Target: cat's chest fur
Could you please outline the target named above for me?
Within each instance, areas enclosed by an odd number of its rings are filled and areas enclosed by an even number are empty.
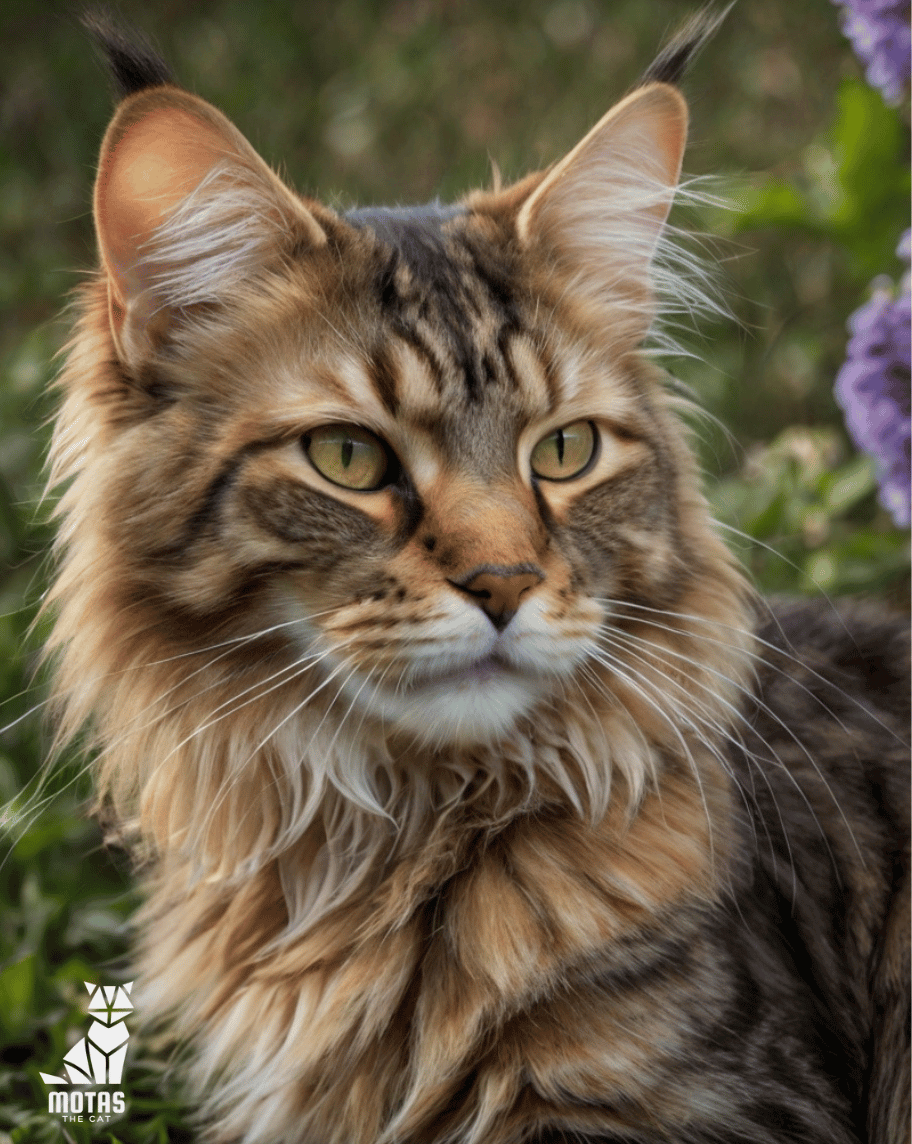
[[[240,888],[212,881],[196,887],[191,929],[148,944],[143,970],[153,1007],[165,1007],[154,991],[182,982],[179,1026],[191,1041],[207,1028],[197,1067],[204,1092],[245,1022],[249,1098],[221,1106],[224,1137],[242,1136],[260,1116],[265,1088],[289,1091],[271,1128],[306,1141],[559,1141],[569,1132],[601,1140],[715,1140],[719,1122],[743,1139],[778,1142],[783,1122],[801,1129],[803,1140],[852,1142],[871,1012],[859,971],[876,960],[886,918],[901,926],[903,891],[891,863],[901,861],[902,791],[895,781],[903,749],[887,729],[816,672],[788,681],[772,652],[744,748],[791,758],[791,771],[763,771],[736,750],[729,760],[739,792],[711,765],[698,784],[691,769],[671,763],[631,818],[621,800],[596,825],[578,820],[541,775],[536,801],[498,821],[495,790],[474,790],[417,830],[418,843],[387,841],[387,858],[364,872],[364,888],[314,926],[295,929],[291,903],[330,866],[325,837],[307,838]],[[836,706],[846,734],[866,740],[874,764],[847,757],[829,722],[808,716],[824,695]],[[851,792],[865,772],[896,805],[891,827]],[[832,639],[863,641],[872,671],[888,629],[837,633],[824,621]],[[810,609],[782,619],[795,641],[821,618]],[[858,1073],[827,1077],[826,1054],[854,1059]],[[882,974],[881,995],[902,987],[902,956]],[[175,864],[161,872],[172,900],[187,872]],[[148,930],[174,924],[174,912],[148,910]],[[275,1071],[276,1046],[293,1046],[288,1075]],[[789,708],[805,720],[800,736],[781,726]],[[862,865],[849,856],[860,841],[869,857]],[[802,982],[813,963],[814,993]],[[778,622],[763,633],[774,640],[782,631]]]
[[[255,1044],[248,1066],[258,1102],[276,1047],[294,1038],[294,1100],[286,1106],[287,1130],[309,1140],[438,1140],[448,1131],[465,1141],[521,1138],[534,1124],[552,1125],[557,1104],[568,1124],[585,1125],[580,1109],[592,1101],[602,1110],[592,1123],[630,1128],[659,1097],[693,1104],[703,1084],[680,1071],[701,1008],[716,1006],[732,986],[701,965],[712,941],[703,931],[727,869],[729,793],[721,782],[699,789],[691,774],[665,774],[662,794],[648,793],[632,819],[623,804],[595,824],[569,814],[557,789],[549,802],[545,779],[522,811],[498,815],[493,790],[480,790],[438,816],[420,842],[399,846],[389,838],[389,856],[351,899],[296,935],[286,887],[318,880],[326,855],[304,841],[238,893],[212,884],[198,887],[198,913],[209,917],[198,933],[173,932],[170,941],[149,950],[143,974],[154,990],[174,977],[174,956],[179,958],[181,980],[197,983],[208,974],[232,984],[231,1013],[206,1008],[180,1020],[189,1037],[196,1023],[245,1020]],[[256,1117],[256,1104],[237,1103],[224,1128],[239,1133]],[[174,865],[165,874],[172,895],[186,873]],[[164,914],[146,918],[149,929],[170,923]],[[203,1049],[198,1067],[218,1066]]]

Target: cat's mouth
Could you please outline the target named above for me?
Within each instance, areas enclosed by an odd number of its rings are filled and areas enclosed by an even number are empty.
[[[475,686],[503,678],[505,676],[515,677],[521,674],[517,668],[495,652],[491,652],[475,661],[438,672],[431,671],[412,681],[408,689],[414,691],[451,686]]]
[[[417,661],[398,671],[389,667],[379,672],[347,672],[339,690],[351,703],[379,720],[386,729],[408,732],[427,745],[491,743],[512,731],[518,719],[526,716],[551,688],[548,670],[535,670],[539,665],[534,655],[520,655],[511,647],[499,646],[498,637],[491,633],[484,644],[473,649],[459,646],[458,642],[438,641],[435,648],[417,646]]]
[[[392,684],[385,680],[359,682],[351,676],[343,685],[343,691],[350,691],[352,702],[363,706],[385,724],[413,734],[424,742],[443,744],[474,744],[492,741],[509,732],[516,719],[525,714],[541,695],[543,681],[496,652],[490,651],[476,659],[446,658],[422,665],[422,670]]]

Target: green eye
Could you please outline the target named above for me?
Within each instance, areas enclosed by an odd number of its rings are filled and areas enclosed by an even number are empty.
[[[364,491],[374,490],[382,486],[389,466],[389,454],[380,440],[367,430],[355,426],[329,425],[316,428],[305,434],[302,440],[304,450],[316,470],[331,482],[346,488]]]
[[[597,438],[594,426],[590,421],[578,421],[567,426],[554,430],[538,443],[532,453],[530,462],[533,473],[540,478],[555,481],[566,480],[579,476],[588,467],[596,452]]]

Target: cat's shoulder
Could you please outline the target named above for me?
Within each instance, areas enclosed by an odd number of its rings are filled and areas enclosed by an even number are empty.
[[[782,829],[795,850],[803,850],[802,841],[826,838],[830,861],[839,854],[843,862],[864,868],[875,853],[897,859],[908,850],[910,808],[910,634],[908,617],[871,602],[821,600],[772,602],[757,632],[755,684],[746,715],[751,729],[744,738],[747,748],[736,767],[742,791],[750,789],[765,831]]]
[[[832,601],[828,599],[770,601],[757,629],[763,663],[761,679],[768,689],[778,680],[780,687],[802,693],[819,707],[824,694],[832,714],[873,713],[889,721],[890,731],[901,731],[904,738],[910,720],[910,618],[881,604],[864,600]]]

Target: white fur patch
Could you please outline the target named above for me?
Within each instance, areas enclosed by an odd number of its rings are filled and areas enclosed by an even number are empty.
[[[548,615],[548,600],[540,595],[524,603],[502,633],[498,633],[478,608],[455,598],[444,600],[445,617],[422,625],[420,638],[402,641],[401,664],[395,671],[375,673],[351,670],[340,689],[351,703],[393,729],[404,731],[431,745],[489,743],[499,740],[571,673],[593,648],[602,610],[593,603],[585,622],[556,624]],[[331,654],[326,660],[338,670],[345,658]]]

